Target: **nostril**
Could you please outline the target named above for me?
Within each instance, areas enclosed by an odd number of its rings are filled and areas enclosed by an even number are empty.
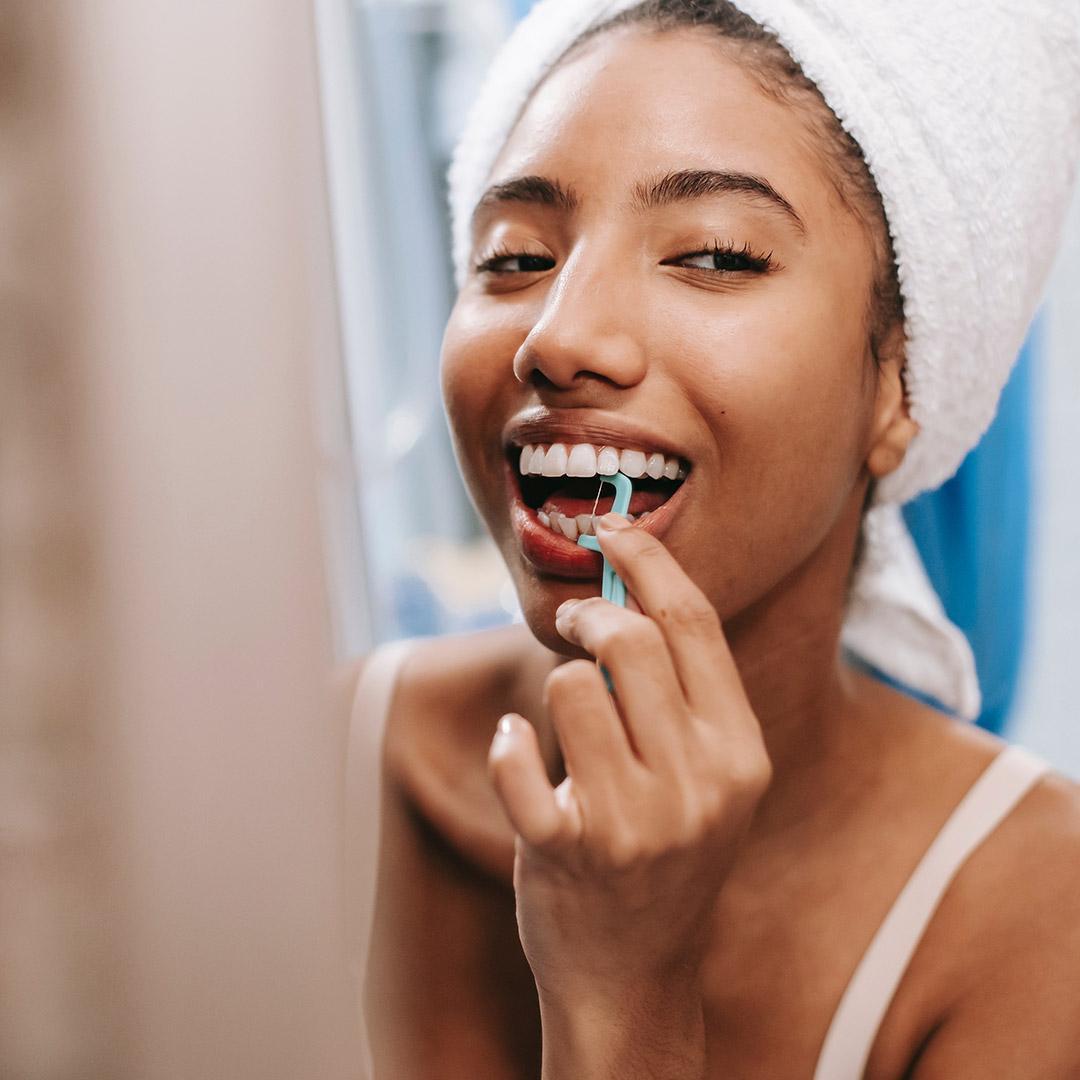
[[[552,390],[557,389],[556,384],[538,368],[533,368],[529,375],[528,382],[535,388],[539,390]]]
[[[589,393],[601,390],[617,389],[622,385],[604,375],[588,369],[582,369],[566,380],[555,381],[538,368],[529,373],[528,382],[532,388],[548,397],[556,395],[566,396],[583,392]]]
[[[518,381],[545,390],[572,390],[586,384],[600,383],[614,387],[628,387],[638,384],[645,376],[648,366],[644,352],[637,341],[625,333],[592,333],[572,323],[561,323],[558,330],[539,322],[515,354],[512,369]]]

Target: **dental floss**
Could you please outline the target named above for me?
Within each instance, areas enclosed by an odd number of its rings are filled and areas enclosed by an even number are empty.
[[[603,480],[601,480],[594,503],[590,516],[595,517],[596,511],[601,493],[603,488]]]
[[[618,471],[615,475],[602,477],[593,510],[594,516],[604,482],[612,485],[616,492],[611,511],[627,517],[632,493],[632,484],[630,478]],[[602,597],[621,607],[625,607],[626,601],[625,584],[604,556],[602,578]],[[595,536],[585,534],[578,537],[577,542],[580,546],[602,553],[599,543]],[[601,663],[600,667],[609,691],[614,695],[614,686],[606,669]]]

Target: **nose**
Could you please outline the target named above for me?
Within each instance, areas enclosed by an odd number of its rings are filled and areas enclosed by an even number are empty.
[[[541,388],[568,390],[578,389],[593,380],[624,388],[635,385],[644,379],[648,367],[641,340],[633,333],[632,304],[628,302],[628,289],[620,287],[619,275],[610,273],[611,262],[590,271],[581,258],[566,264],[546,296],[543,311],[515,355],[513,366],[515,377],[522,383],[531,382]]]

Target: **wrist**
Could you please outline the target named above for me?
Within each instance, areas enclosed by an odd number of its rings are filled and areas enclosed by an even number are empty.
[[[702,996],[697,982],[679,984],[668,982],[649,987],[633,987],[617,992],[585,993],[570,997],[539,994],[543,1037],[543,1080],[700,1080],[705,1071],[705,1032]]]

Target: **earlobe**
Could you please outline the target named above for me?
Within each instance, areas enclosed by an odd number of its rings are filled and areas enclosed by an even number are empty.
[[[880,479],[895,471],[903,461],[909,445],[919,429],[918,423],[910,416],[909,405],[903,378],[903,342],[902,329],[898,326],[890,334],[885,348],[881,350],[872,440],[867,454],[866,462],[868,470],[875,479]]]
[[[911,441],[919,429],[918,424],[908,415],[906,402],[904,402],[902,413],[896,416],[873,445],[867,457],[867,467],[874,479],[880,479],[895,471],[903,461]]]

